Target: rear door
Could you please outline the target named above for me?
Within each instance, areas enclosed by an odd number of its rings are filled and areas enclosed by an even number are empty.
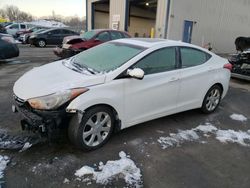
[[[176,47],[167,47],[162,49],[157,50],[151,53],[139,61],[133,66],[130,68],[141,68],[145,73],[144,79],[140,80],[131,78],[127,78],[124,83],[125,87],[124,95],[125,97],[124,105],[125,111],[125,119],[128,126],[160,117],[161,117],[176,110],[177,95],[179,88],[179,71],[177,68],[177,64]]]
[[[180,47],[179,50],[181,62],[180,77],[180,91],[178,99],[177,107],[181,109],[181,111],[191,109],[198,106],[203,99],[209,84],[210,84],[213,79],[215,69],[213,69],[210,59],[211,59],[211,55],[203,51],[194,48],[186,47]]]

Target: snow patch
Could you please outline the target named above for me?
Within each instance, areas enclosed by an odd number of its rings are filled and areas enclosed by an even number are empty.
[[[229,117],[234,120],[244,122],[242,121],[247,121],[247,119],[244,115],[240,114],[233,114]]]
[[[193,130],[179,130],[178,133],[170,133],[170,136],[168,137],[160,137],[158,140],[158,141],[162,146],[163,149],[165,149],[169,147],[178,146],[183,143],[186,142],[195,141],[193,140],[198,140],[199,138],[198,134]]]
[[[163,149],[169,148],[170,147],[179,146],[184,143],[187,142],[197,141],[202,137],[209,137],[214,134],[216,139],[223,143],[237,143],[243,146],[250,146],[250,130],[246,131],[247,132],[242,131],[226,130],[221,130],[209,123],[204,124],[206,125],[200,125],[190,130],[179,130],[178,133],[170,133],[169,136],[165,137],[159,137],[158,141]],[[200,143],[205,144],[208,142],[206,141],[199,141]]]
[[[0,155],[0,179],[3,178],[3,172],[7,166],[7,165],[9,162],[10,161],[8,156],[4,156]]]
[[[250,146],[250,138],[249,129],[248,132],[237,131],[231,130],[218,130],[216,133],[216,139],[223,143],[229,143],[227,142],[233,143],[237,143],[244,146]]]
[[[69,179],[65,178],[63,182],[64,184],[68,184],[70,182]]]
[[[19,152],[22,152],[28,149],[33,145],[28,142],[26,142],[23,147]]]
[[[120,158],[119,160],[109,161],[108,160],[106,164],[100,163],[99,164],[98,169],[94,169],[94,168],[88,166],[84,166],[75,172],[75,175],[83,181],[88,183],[92,181],[94,181],[99,184],[106,185],[114,179],[118,177],[119,178],[123,178],[128,186],[141,187],[142,187],[142,182],[141,177],[142,177],[140,169],[135,165],[134,161],[133,161],[129,158],[128,157],[125,152],[121,151],[119,154]]]

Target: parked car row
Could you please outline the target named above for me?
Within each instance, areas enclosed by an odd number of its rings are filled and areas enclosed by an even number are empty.
[[[54,54],[61,58],[67,58],[77,54],[85,50],[106,42],[117,39],[125,38],[129,38],[131,37],[128,33],[121,31],[112,30],[104,29],[98,29],[94,30],[88,31],[83,34],[79,36],[71,36],[65,37],[61,46],[55,48],[54,50]]]

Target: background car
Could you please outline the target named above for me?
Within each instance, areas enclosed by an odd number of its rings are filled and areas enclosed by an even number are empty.
[[[38,47],[44,47],[47,45],[60,45],[62,42],[64,37],[74,35],[79,35],[79,33],[73,31],[68,29],[62,28],[55,28],[57,29],[52,29],[46,30],[40,33],[33,34],[29,39],[29,43]]]
[[[80,52],[98,45],[108,41],[118,39],[124,38],[128,38],[132,37],[127,33],[122,31],[112,30],[102,29],[99,29],[95,30],[89,31],[79,36],[73,36],[65,37],[63,41],[62,47],[58,47],[53,50],[55,55],[62,58],[67,58],[72,56]]]
[[[22,35],[26,34],[31,33],[40,29],[43,29],[45,27],[32,27],[32,28],[25,30],[18,31],[16,34],[16,38],[17,37],[19,41],[21,41],[19,37]]]
[[[45,29],[39,29],[31,33],[22,34],[19,38],[20,41],[24,44],[29,44],[29,40],[30,36],[40,33],[46,30],[49,30],[47,29],[43,28]]]
[[[46,30],[49,30],[44,28],[43,29],[39,29],[34,31],[30,33],[26,33],[19,36],[18,40],[24,44],[29,44],[29,40],[30,36],[35,34],[40,33]]]
[[[31,24],[21,23],[13,23],[7,26],[5,26],[7,33],[15,37],[16,37],[16,33],[19,31],[24,31],[32,27],[32,26]]]
[[[0,59],[6,59],[15,57],[19,56],[19,49],[16,43],[15,42],[15,38],[14,40],[13,36],[6,34],[1,34],[0,32]]]
[[[229,61],[233,66],[232,73],[232,77],[238,78],[250,81],[250,50],[246,50],[246,51],[241,52],[237,54],[233,54],[230,58],[229,56]]]

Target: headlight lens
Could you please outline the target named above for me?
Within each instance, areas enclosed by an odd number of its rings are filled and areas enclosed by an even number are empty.
[[[68,90],[64,91],[41,97],[29,99],[28,102],[32,108],[42,110],[51,110],[56,109],[68,101],[73,99],[83,93],[89,90],[86,88],[80,88],[78,89]]]

